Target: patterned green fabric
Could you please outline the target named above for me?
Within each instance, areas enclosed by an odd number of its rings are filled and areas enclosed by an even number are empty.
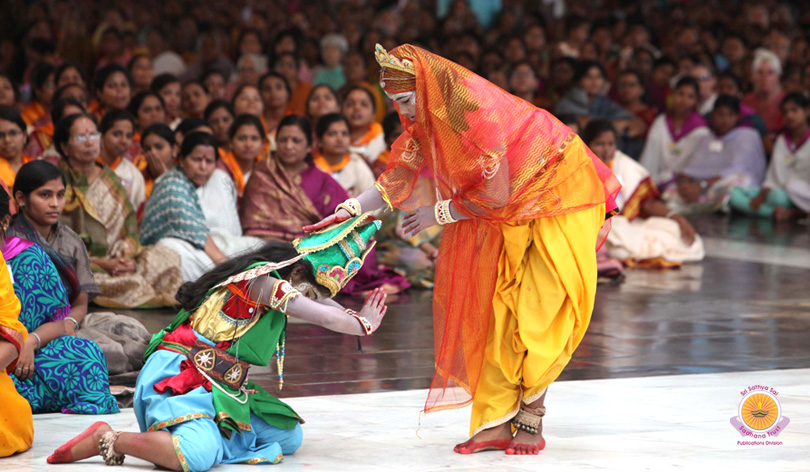
[[[308,236],[294,240],[293,245],[300,254],[307,254],[304,258],[312,264],[315,272],[316,281],[330,290],[332,297],[337,294],[361,268],[366,257],[374,246],[371,240],[373,236],[381,227],[381,223],[378,219],[364,225],[372,213],[366,213],[360,216],[355,217]]]
[[[157,180],[150,196],[146,203],[141,228],[141,242],[145,245],[152,245],[166,237],[172,237],[186,241],[199,249],[204,249],[209,231],[203,211],[194,185],[185,175],[179,167],[167,171]]]

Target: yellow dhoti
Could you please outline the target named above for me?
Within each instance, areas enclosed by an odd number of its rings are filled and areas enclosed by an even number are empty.
[[[597,275],[595,249],[598,231],[604,221],[605,205],[598,205],[592,208],[559,216],[538,219],[520,223],[501,223],[504,241],[499,260],[492,315],[481,376],[474,396],[470,431],[472,436],[482,430],[508,422],[518,413],[521,400],[528,404],[538,399],[563,370],[585,334],[594,305]]]

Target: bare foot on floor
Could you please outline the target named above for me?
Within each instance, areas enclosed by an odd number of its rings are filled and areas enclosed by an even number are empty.
[[[541,429],[535,434],[533,434],[522,430],[518,430],[514,438],[504,452],[509,455],[537,455],[545,446],[545,441],[542,435],[542,431]]]
[[[99,441],[104,433],[113,430],[106,422],[96,422],[83,432],[55,450],[53,454],[47,458],[47,463],[66,463],[73,462],[95,456],[99,454],[98,445]]]
[[[505,450],[512,440],[512,435],[511,424],[507,422],[505,424],[481,431],[468,440],[455,446],[454,452],[462,454],[468,454],[490,450]]]

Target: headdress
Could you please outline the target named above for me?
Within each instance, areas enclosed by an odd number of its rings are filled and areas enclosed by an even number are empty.
[[[380,44],[376,44],[375,51],[375,56],[377,61],[381,68],[380,75],[380,86],[387,92],[393,94],[414,91],[416,87],[415,76],[415,67],[412,61],[408,59],[400,59],[389,54]]]
[[[302,238],[296,239],[293,244],[299,255],[286,261],[263,264],[235,275],[217,285],[222,286],[256,278],[282,268],[287,267],[302,259],[309,261],[312,265],[316,281],[328,289],[331,297],[335,296],[359,271],[376,242],[371,240],[375,232],[381,228],[380,220],[367,221],[372,213],[368,212]]]

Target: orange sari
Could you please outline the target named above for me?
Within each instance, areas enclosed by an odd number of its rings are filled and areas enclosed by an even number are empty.
[[[31,407],[27,400],[18,393],[9,374],[15,369],[18,357],[16,358],[0,372],[0,457],[6,457],[16,453],[28,450],[33,442],[33,421]],[[21,306],[19,301],[15,294],[9,271],[4,258],[0,257],[0,341],[7,342],[14,346],[18,355],[21,350],[24,342],[28,336],[27,330],[18,319]]]
[[[392,147],[387,168],[376,184],[388,204],[410,211],[423,206],[432,206],[439,200],[452,199],[454,208],[469,219],[445,226],[436,272],[433,306],[436,370],[425,407],[426,412],[459,407],[469,404],[476,392],[483,367],[484,353],[493,313],[493,298],[498,280],[498,263],[504,243],[503,225],[572,214],[604,205],[612,213],[620,186],[608,168],[601,163],[572,131],[549,113],[511,95],[457,64],[411,45],[403,45],[390,52],[395,57],[410,59],[415,64],[416,121],[402,118],[404,131]],[[434,195],[415,184],[424,166],[431,171],[437,191]]]
[[[9,189],[13,188],[16,177],[16,173],[13,169],[8,161],[4,158],[0,157],[0,178],[3,182]],[[34,158],[23,154],[22,159],[22,165],[35,160]]]

